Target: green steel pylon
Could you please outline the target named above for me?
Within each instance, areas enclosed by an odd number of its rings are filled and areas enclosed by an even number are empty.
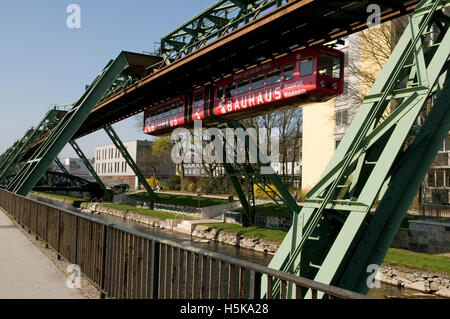
[[[80,147],[79,146],[75,141],[70,141],[70,144],[76,153],[83,162],[91,174],[102,189],[103,189],[106,193],[107,189],[103,182],[98,175],[93,167],[91,163],[84,154]]]
[[[239,151],[245,151],[245,163],[240,163],[225,156],[223,163],[224,169],[227,175],[230,179],[243,208],[246,218],[245,224],[253,224],[255,219],[255,208],[254,185],[255,185],[277,204],[283,205],[288,211],[293,212],[294,219],[298,214],[300,208],[271,166],[265,155],[260,152],[260,150],[251,136],[245,137],[246,134],[235,134],[241,139],[244,138],[241,142],[244,149]],[[234,134],[239,130],[244,133],[246,128],[238,121],[234,121],[226,124],[228,128],[233,129]],[[229,141],[223,135],[224,141],[223,145],[225,154]],[[244,190],[240,182],[241,178],[244,178],[245,187],[247,191]],[[234,151],[233,156],[237,158],[238,154],[236,153],[237,149],[233,146]],[[251,163],[250,158],[252,155],[256,163]],[[250,154],[255,151],[257,154]]]
[[[104,129],[107,134],[110,138],[116,147],[122,155],[126,162],[133,171],[137,177],[139,181],[144,187],[151,198],[155,202],[158,200],[157,195],[153,191],[151,187],[142,173],[125,147],[117,134],[111,126],[104,127]]]
[[[45,140],[34,153],[7,188],[7,190],[20,195],[26,196],[29,192],[39,180],[64,147],[72,138],[87,118],[91,111],[104,95],[128,64],[124,53],[122,52],[114,61],[110,61],[103,71],[99,75],[78,101],[65,115]]]
[[[271,262],[269,267],[318,281],[363,293],[368,292],[368,266],[372,264],[380,265],[399,226],[433,159],[450,128],[450,123],[446,117],[449,88],[448,74],[450,47],[449,17],[443,14],[442,10],[450,1],[438,1],[424,0],[418,4],[407,28],[372,89],[369,93],[317,185],[308,194],[308,199],[298,216],[297,222],[289,232]],[[423,107],[433,95],[436,99],[431,111],[412,144],[407,144],[406,140]],[[426,39],[436,25],[439,29],[435,44],[427,45]],[[279,294],[279,282],[274,282],[272,294]],[[263,276],[262,295],[266,294],[267,278]],[[380,202],[372,217],[370,212],[377,198]],[[294,297],[294,288],[288,285],[288,297]],[[311,298],[311,291],[302,291],[302,297]],[[426,156],[422,162],[419,156]]]
[[[19,163],[24,159],[28,152],[33,146],[33,144],[50,132],[57,124],[66,112],[57,109],[54,107],[48,111],[42,121],[36,126],[27,131],[23,138],[19,141],[10,149],[11,151],[7,159],[1,162],[0,169],[0,184],[3,184],[6,178],[20,171]]]

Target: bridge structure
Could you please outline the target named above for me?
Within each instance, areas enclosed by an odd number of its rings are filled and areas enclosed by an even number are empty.
[[[228,1],[218,2],[161,39],[160,47],[154,56],[123,52],[106,66],[80,99],[63,116],[51,117],[55,122],[44,120],[45,131],[36,129],[29,132],[1,157],[1,172],[15,170],[15,177],[6,188],[8,192],[24,196],[30,191],[66,144],[100,129],[105,129],[114,140],[119,138],[112,131],[112,124],[150,108],[163,98],[176,95],[185,90],[211,83],[220,78],[289,52],[338,40],[344,36],[366,29],[369,3],[381,7],[380,18],[382,22],[411,13],[409,25],[348,130],[319,182],[308,194],[305,206],[300,209],[274,172],[263,177],[275,185],[277,198],[293,212],[293,225],[269,267],[293,275],[361,293],[367,293],[368,265],[380,265],[418,188],[450,128],[447,103],[450,92],[448,74],[450,48],[449,17],[441,11],[450,4],[448,0],[398,1],[276,1]],[[260,292],[262,297],[314,298],[318,292],[311,289],[296,289],[294,284],[263,275]],[[261,157],[258,167],[240,167],[225,162],[226,173],[230,175],[242,204],[251,220],[250,200],[237,179],[241,176],[262,180],[259,168],[269,165]],[[413,142],[406,141],[412,127],[417,131]],[[431,33],[436,33],[436,41],[430,44],[426,40]],[[426,119],[420,127],[414,125],[419,115]],[[424,107],[431,98],[435,102],[424,113]],[[116,144],[124,156],[130,160],[125,149]],[[239,127],[240,123],[231,121],[230,127]],[[246,143],[248,150],[255,140]]]

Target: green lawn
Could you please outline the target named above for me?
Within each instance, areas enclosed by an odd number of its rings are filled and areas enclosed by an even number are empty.
[[[183,214],[171,213],[172,212],[157,211],[140,208],[137,208],[133,206],[114,204],[102,204],[100,205],[108,208],[120,210],[127,211],[138,214],[157,218],[162,219],[176,219],[189,220],[193,218],[191,217]]]
[[[450,257],[442,256],[437,256],[413,252],[405,250],[390,248],[383,262],[394,264],[408,266],[419,269],[435,271],[443,273],[450,274]]]
[[[56,198],[64,199],[66,200],[87,202],[90,200],[86,199],[77,197],[66,195],[62,195],[49,193],[32,191],[31,194],[33,195],[40,196],[46,196]]]
[[[199,205],[197,196],[181,195],[165,194],[161,193],[157,193],[158,203],[165,204],[169,204],[182,206],[197,207]],[[200,201],[200,207],[208,207],[228,203],[228,199],[211,198],[207,197],[203,197]],[[130,196],[136,199],[143,201],[151,201],[150,196],[146,192],[131,195]]]
[[[256,212],[258,215],[273,216],[277,216],[290,217],[292,216],[292,212],[291,212],[282,205],[272,204],[264,204],[266,205],[262,205],[256,206]],[[240,209],[236,212],[244,213],[244,209]]]
[[[246,237],[253,237],[261,239],[265,239],[280,243],[282,242],[287,233],[286,231],[268,229],[255,227],[243,227],[239,225],[235,224],[221,223],[216,223],[212,224],[203,224],[206,226],[210,227],[219,231],[243,235]]]

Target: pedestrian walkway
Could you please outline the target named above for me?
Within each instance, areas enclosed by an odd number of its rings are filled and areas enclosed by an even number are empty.
[[[84,297],[75,289],[70,289],[66,287],[66,275],[59,270],[54,263],[50,261],[23,233],[0,209],[0,299],[80,299]]]

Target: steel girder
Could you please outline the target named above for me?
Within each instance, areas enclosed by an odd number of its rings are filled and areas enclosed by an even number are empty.
[[[260,151],[257,144],[249,134],[247,138],[243,135],[238,138],[244,137],[245,140],[240,141],[244,149],[239,151],[245,151],[245,163],[240,163],[233,158],[224,157],[223,164],[226,174],[230,179],[239,199],[246,218],[244,222],[245,225],[253,224],[255,220],[255,208],[254,185],[255,185],[277,204],[283,205],[288,211],[293,212],[294,219],[298,214],[300,209],[296,202],[291,195],[281,180],[271,167],[270,163]],[[245,127],[238,121],[226,123],[226,127],[233,129],[235,133],[239,130],[245,133]],[[228,154],[225,149],[230,146],[225,132],[220,140],[224,140],[223,145],[224,153]],[[230,149],[234,149],[234,156],[238,158],[237,150],[233,145]],[[257,163],[251,163],[250,158],[253,156]],[[242,177],[244,180],[244,189],[241,181]],[[256,151],[256,154],[250,154]]]
[[[82,96],[65,115],[33,154],[13,180],[8,186],[7,190],[20,195],[26,196],[56,158],[65,145],[71,140],[74,135],[82,125],[92,110],[104,95],[124,69],[128,66],[127,59],[122,51],[114,61],[110,61],[103,71],[97,77]]]
[[[59,110],[57,106],[55,106],[47,112],[43,120],[36,126],[27,131],[23,138],[19,141],[15,143],[13,147],[9,149],[8,155],[1,161],[0,172],[0,184],[5,184],[4,179],[8,176],[14,175],[20,170],[19,165],[33,146],[33,144],[50,132],[57,124],[62,117],[65,111]]]
[[[104,128],[104,129],[107,134],[110,138],[116,147],[122,155],[126,162],[130,167],[133,171],[137,177],[140,183],[142,184],[153,201],[156,202],[158,198],[144,176],[135,162],[112,127],[113,126],[108,126]]]
[[[75,141],[69,141],[70,144],[76,153],[83,162],[91,174],[99,185],[105,192],[107,191],[106,187],[103,182],[99,177],[94,168],[93,168],[91,163],[87,158],[79,146]]]
[[[166,35],[161,40],[160,47],[157,53],[163,58],[165,63],[167,64],[192,52],[198,48],[232,31],[269,11],[278,7],[287,2],[286,0],[222,0],[217,2],[196,16]]]
[[[403,218],[450,127],[448,108],[449,82],[447,75],[449,64],[450,45],[449,18],[441,11],[450,1],[438,1],[424,0],[417,6],[409,25],[345,135],[319,182],[308,194],[307,202],[298,215],[297,223],[291,228],[269,266],[273,268],[328,284],[364,293],[368,292],[368,265],[375,264],[380,265]],[[425,122],[411,145],[407,143],[407,138],[424,105],[434,95],[436,100]],[[425,40],[436,24],[440,30],[435,44],[427,45]],[[311,298],[311,291],[294,292],[293,287],[288,287],[288,296],[292,298],[299,292],[303,298]],[[272,294],[277,295],[279,291],[279,282],[274,282]],[[380,201],[372,217],[371,210],[376,200]],[[263,276],[262,287],[267,287],[267,278]],[[263,289],[262,296],[267,292]]]

